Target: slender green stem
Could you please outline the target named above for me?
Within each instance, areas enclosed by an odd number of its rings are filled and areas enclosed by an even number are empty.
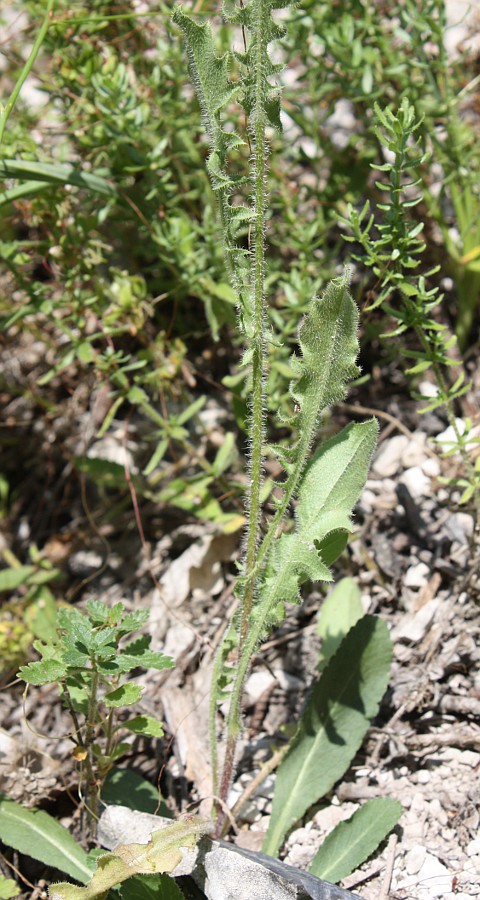
[[[0,106],[0,144],[2,143],[5,129],[8,119],[13,109],[22,87],[32,68],[42,44],[48,29],[54,4],[54,0],[47,0],[46,10],[44,20],[41,27],[28,58],[15,85],[11,95],[5,106]]]

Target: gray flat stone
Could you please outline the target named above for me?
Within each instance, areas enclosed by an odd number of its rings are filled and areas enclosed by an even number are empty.
[[[175,876],[190,875],[209,900],[359,900],[358,896],[291,866],[257,852],[246,850],[233,845],[203,837],[194,849],[183,851],[183,859],[171,875]],[[119,844],[132,843],[148,843],[152,833],[171,824],[172,820],[133,811],[122,806],[109,806],[104,812],[98,825],[98,839],[103,846],[112,851]]]

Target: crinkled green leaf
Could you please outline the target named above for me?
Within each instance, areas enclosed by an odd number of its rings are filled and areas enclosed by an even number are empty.
[[[298,417],[295,422],[301,435],[307,432],[310,436],[317,427],[321,413],[331,405],[344,399],[347,383],[360,373],[356,361],[359,347],[357,338],[358,310],[348,291],[348,276],[330,281],[323,295],[313,300],[299,332],[299,344],[302,356],[291,360],[291,366],[300,378],[292,384],[290,390],[292,397],[299,407]]]
[[[161,722],[151,716],[139,715],[122,723],[122,727],[136,734],[141,734],[146,736],[158,738],[164,736],[164,731]]]
[[[109,708],[116,708],[133,705],[140,699],[142,692],[142,688],[139,686],[132,683],[128,683],[120,686],[114,690],[107,692],[104,696],[104,704]]]
[[[67,667],[65,663],[59,660],[53,659],[43,659],[43,660],[30,663],[28,665],[20,667],[17,677],[21,678],[27,683],[33,685],[39,685],[56,682],[64,677],[67,671]]]
[[[148,621],[149,615],[149,610],[138,610],[126,613],[119,624],[118,630],[122,634],[127,634],[143,628]]]

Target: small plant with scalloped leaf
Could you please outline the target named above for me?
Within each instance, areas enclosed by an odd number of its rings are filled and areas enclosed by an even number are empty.
[[[98,817],[101,787],[110,769],[130,746],[120,739],[122,732],[158,737],[163,735],[162,724],[151,716],[137,715],[130,718],[119,718],[121,711],[138,703],[143,689],[126,676],[137,668],[162,670],[173,666],[173,661],[162,653],[150,650],[150,637],[141,635],[125,643],[127,636],[146,625],[148,611],[125,612],[122,602],[110,608],[99,601],[91,599],[87,603],[85,614],[76,609],[61,609],[58,613],[56,637],[45,643],[37,641],[34,646],[41,659],[20,668],[19,675],[28,685],[36,686],[55,683],[72,722],[73,727],[70,737],[74,745],[73,756],[78,765],[80,793],[84,801],[91,830],[94,835]]]

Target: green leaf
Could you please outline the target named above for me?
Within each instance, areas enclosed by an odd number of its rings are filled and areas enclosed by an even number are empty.
[[[0,571],[0,591],[12,591],[20,585],[26,583],[31,575],[35,572],[35,567],[30,565],[19,565],[21,566],[5,569]]]
[[[8,879],[3,876],[0,876],[0,900],[9,900],[16,897],[20,894],[20,889],[17,883],[12,879]]]
[[[84,457],[74,457],[74,465],[78,471],[85,474],[94,481],[106,486],[122,488],[126,486],[125,470],[124,466],[112,461],[95,457]]]
[[[34,161],[6,159],[0,161],[0,178],[13,178],[28,179],[46,183],[62,185],[69,184],[97,193],[108,196],[117,197],[117,189],[101,176],[74,168],[73,165],[57,163],[43,163]]]
[[[79,888],[66,883],[55,884],[50,887],[50,900],[94,900],[105,895],[108,890],[137,874],[151,874],[172,872],[182,859],[181,848],[191,848],[207,828],[203,821],[193,816],[188,816],[182,821],[176,822],[159,831],[154,832],[150,842],[146,844],[119,845],[113,853],[106,853],[97,859],[97,868],[89,885],[85,888]]]
[[[122,727],[136,734],[141,734],[146,736],[159,738],[164,735],[163,727],[161,722],[152,717],[143,715],[139,715],[122,723]]]
[[[372,718],[377,714],[380,702],[388,683],[392,652],[391,642],[386,624],[374,616],[364,616],[345,636],[337,651],[328,663],[319,681],[314,687],[294,739],[278,770],[269,829],[262,850],[269,855],[276,856],[287,832],[305,814],[309,807],[323,797],[346,772],[363,740]]]
[[[0,193],[0,209],[4,206],[12,203],[23,197],[34,195],[48,189],[48,184],[40,181],[26,181],[24,183],[5,190]]]
[[[350,874],[372,854],[397,823],[403,811],[402,805],[397,801],[389,798],[376,798],[368,801],[345,822],[339,823],[327,837],[314,858],[309,871],[317,877],[336,884]]]
[[[234,434],[232,432],[228,432],[224,435],[224,439],[222,444],[218,451],[212,464],[212,471],[215,477],[219,477],[222,473],[228,469],[237,455],[236,442]]]
[[[142,689],[140,686],[130,683],[119,686],[114,690],[107,692],[104,696],[104,704],[109,708],[120,708],[120,707],[133,705],[138,702],[142,693]]]
[[[352,530],[351,513],[365,482],[379,427],[375,420],[359,424],[351,424],[321,446],[306,469],[300,486],[295,529],[292,534],[283,535],[272,546],[267,565],[267,578],[262,591],[272,605],[282,602],[298,603],[300,585],[308,580],[331,581],[331,576],[328,567],[332,561],[331,553],[322,557],[322,549],[328,536],[341,530],[348,532]],[[327,545],[330,552],[333,546],[343,548],[341,543]]]
[[[153,668],[160,671],[174,666],[174,661],[159,651],[154,651],[149,648],[150,637],[141,636],[127,645],[116,657],[116,661],[119,671],[129,672],[133,669],[141,667],[145,669]]]
[[[150,614],[148,610],[136,610],[125,614],[119,624],[118,629],[120,634],[124,635],[142,628],[147,623]]]
[[[88,364],[92,363],[94,360],[94,352],[92,346],[89,342],[85,341],[78,345],[76,349],[77,357],[81,363]]]
[[[102,801],[109,804],[123,805],[131,809],[152,814],[158,813],[159,815],[169,818],[173,816],[163,800],[160,796],[157,787],[149,782],[134,770],[121,768],[113,768],[109,772],[102,788]]]
[[[0,799],[0,838],[6,845],[51,867],[59,870],[82,883],[87,883],[92,875],[86,861],[86,854],[64,827],[44,811],[25,808],[11,800]]]
[[[107,605],[96,599],[92,598],[86,602],[86,607],[88,615],[94,625],[99,625],[103,624],[109,619],[110,609]],[[123,604],[119,604],[121,608]]]
[[[162,875],[144,875],[136,876],[123,883],[118,890],[118,894],[122,900],[185,900],[184,895],[173,878],[168,875],[164,874]]]
[[[67,667],[65,663],[57,659],[43,659],[43,660],[30,663],[25,666],[21,666],[17,676],[22,679],[27,683],[33,685],[39,685],[56,682],[62,679],[66,675]]]
[[[297,377],[290,387],[290,393],[299,410],[295,423],[300,435],[299,443],[296,452],[302,455],[296,464],[296,478],[298,478],[298,469],[303,470],[305,459],[317,430],[321,415],[330,406],[344,399],[346,392],[346,383],[359,375],[356,359],[358,352],[357,328],[358,322],[358,310],[348,291],[348,277],[331,280],[321,298],[314,298],[299,332],[299,344],[302,356],[291,358],[290,364]]]
[[[364,614],[361,599],[361,592],[353,578],[344,578],[333,589],[323,603],[321,608],[316,632],[322,637],[322,643],[320,655],[319,670],[323,669],[328,661],[334,654],[343,639],[348,632]]]

